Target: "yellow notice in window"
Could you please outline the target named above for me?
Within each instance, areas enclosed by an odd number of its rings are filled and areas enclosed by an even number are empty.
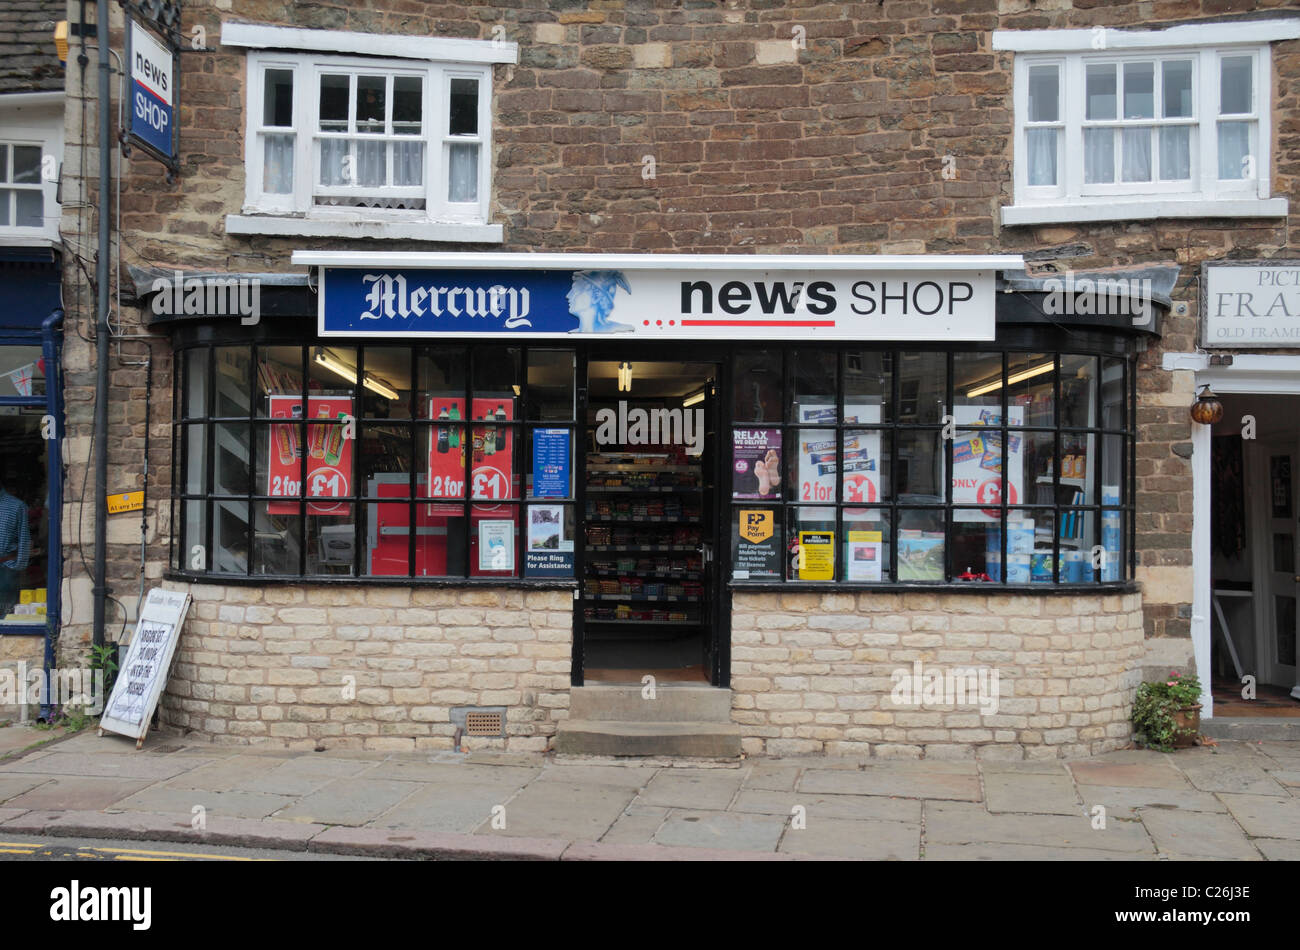
[[[834,532],[799,531],[799,550],[797,558],[799,580],[834,580]]]
[[[142,510],[144,503],[144,491],[136,491],[127,493],[107,495],[107,509],[109,514],[116,514]]]

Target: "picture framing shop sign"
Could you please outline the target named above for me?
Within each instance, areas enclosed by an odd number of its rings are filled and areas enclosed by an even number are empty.
[[[1275,260],[1222,263],[1208,262],[1203,265],[1202,347],[1261,348],[1300,347],[1300,260]]]
[[[128,115],[128,137],[173,168],[176,162],[176,53],[138,22],[131,19],[128,32],[128,51],[131,81]]]
[[[299,252],[292,255],[295,264],[321,267],[318,316],[320,336],[432,338],[445,337],[636,340],[732,339],[771,340],[945,340],[992,341],[995,336],[995,284],[997,270],[1021,265],[1019,257],[763,257],[688,255],[407,254],[369,260],[353,252]]]

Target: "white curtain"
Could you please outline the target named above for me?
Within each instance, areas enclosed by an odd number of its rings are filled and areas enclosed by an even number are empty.
[[[415,140],[394,142],[394,185],[401,187],[413,187],[423,185],[424,141]]]
[[[1186,180],[1191,178],[1191,128],[1185,126],[1160,129],[1160,179],[1165,180]]]
[[[1218,128],[1218,177],[1222,180],[1239,180],[1249,177],[1246,159],[1250,154],[1250,123],[1240,122],[1220,122]]]
[[[269,194],[290,194],[293,190],[294,153],[294,134],[264,134],[264,154],[263,191]]]
[[[1151,152],[1152,138],[1150,127],[1124,129],[1122,136],[1122,180],[1128,182],[1143,182],[1151,180],[1152,158]]]
[[[1027,135],[1027,146],[1029,162],[1028,171],[1028,185],[1033,186],[1055,186],[1057,182],[1057,129],[1029,129]]]
[[[454,144],[450,146],[448,200],[452,202],[471,202],[477,200],[478,144]]]
[[[362,187],[381,187],[387,184],[386,153],[387,155],[387,143],[356,139],[356,184]]]
[[[348,141],[341,139],[321,139],[320,144],[320,185],[332,186],[345,184],[345,165],[344,160],[348,153]]]
[[[1090,128],[1084,130],[1085,183],[1112,183],[1115,179],[1113,140],[1113,128]]]

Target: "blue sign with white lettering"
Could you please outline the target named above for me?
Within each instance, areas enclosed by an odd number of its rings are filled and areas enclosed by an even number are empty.
[[[174,54],[137,23],[132,20],[130,27],[131,86],[128,129],[131,136],[170,159],[175,159],[174,138],[174,97],[175,85]]]
[[[539,498],[567,498],[569,494],[570,437],[568,429],[534,429],[533,434],[533,496]]]

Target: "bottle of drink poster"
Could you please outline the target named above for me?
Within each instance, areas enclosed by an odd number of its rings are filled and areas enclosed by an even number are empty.
[[[506,431],[503,425],[496,429],[496,451],[504,451],[505,445],[505,437]],[[497,421],[503,423],[508,419],[502,405],[498,405],[495,415]]]
[[[325,452],[326,427],[319,425],[310,426],[309,443],[309,457],[316,459],[323,459]],[[329,419],[329,408],[321,405],[317,413],[317,419]]]
[[[462,462],[463,460],[463,451],[460,427],[452,427],[449,434],[449,444],[450,448],[454,449],[458,447],[462,447]],[[450,409],[448,418],[453,421],[461,419],[458,406],[453,404]]]
[[[437,439],[437,451],[441,454],[446,454],[449,449],[449,440],[448,429],[445,427],[439,427]],[[447,407],[442,407],[438,416],[438,420],[445,420],[449,419]]]
[[[273,427],[280,463],[284,465],[291,464],[294,460],[294,452],[290,434],[295,426],[288,424],[280,424]],[[289,412],[282,411],[275,414],[274,418],[289,419]]]
[[[349,414],[340,411],[337,416],[340,424],[329,427],[326,437],[325,460],[328,465],[336,465],[340,460],[344,438],[344,427]]]
[[[485,455],[494,455],[497,448],[497,430],[493,427],[484,427],[483,434],[484,451]],[[485,421],[491,421],[495,418],[491,411],[486,411],[484,418]]]

